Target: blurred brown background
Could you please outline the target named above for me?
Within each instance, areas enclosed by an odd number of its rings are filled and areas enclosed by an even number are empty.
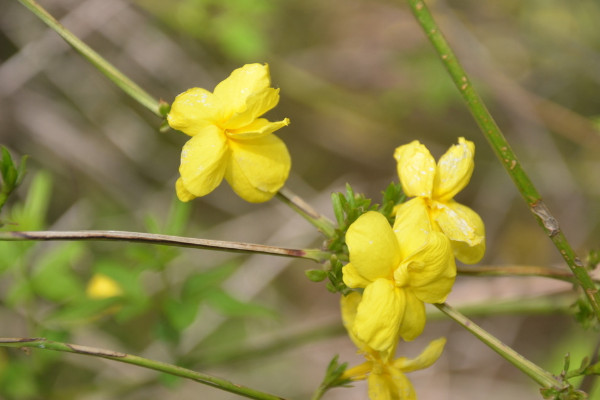
[[[170,103],[177,94],[194,85],[211,89],[237,67],[250,62],[269,62],[274,86],[281,88],[281,104],[266,116],[273,120],[289,117],[292,125],[276,133],[287,143],[294,162],[287,186],[330,217],[329,193],[344,190],[345,182],[378,201],[381,191],[396,178],[393,148],[416,139],[427,145],[437,159],[461,135],[476,143],[476,168],[470,184],[456,199],[476,210],[486,223],[488,250],[482,265],[517,265],[564,266],[557,252],[537,225],[476,126],[428,42],[403,1],[230,0],[47,0],[40,3],[67,27],[154,96]],[[144,230],[145,215],[164,216],[173,200],[180,150],[187,137],[174,131],[158,133],[161,121],[118,89],[19,3],[12,1],[3,3],[0,20],[0,141],[16,155],[30,154],[30,177],[37,170],[49,170],[54,180],[49,222],[52,229],[99,229]],[[428,3],[502,129],[580,257],[598,246],[600,211],[600,31],[597,26],[600,4],[595,0],[486,2],[465,0]],[[417,355],[430,339],[443,335],[449,338],[445,354],[433,368],[410,375],[421,399],[540,399],[535,384],[458,326],[443,319],[429,324],[423,337],[398,349],[404,354]],[[310,262],[253,256],[224,284],[237,298],[268,304],[280,313],[279,319],[245,323],[244,341],[253,345],[339,320],[338,297],[304,278],[303,270],[314,267]],[[187,235],[295,247],[320,246],[320,239],[311,226],[276,200],[258,206],[242,202],[225,184],[211,194],[195,201]],[[316,388],[332,355],[340,354],[342,360],[361,361],[346,336],[336,336],[266,357],[210,368],[207,372],[289,398],[306,398]],[[577,364],[581,355],[594,349],[597,334],[582,332],[568,316],[490,316],[475,320],[533,360],[558,373],[564,353],[570,350]],[[97,390],[78,395],[79,399],[237,398],[197,384],[183,383],[170,390],[162,385],[141,385],[156,374],[109,362],[65,356],[66,369],[82,364],[98,370],[90,378]],[[459,278],[449,302],[456,305],[513,298],[526,298],[569,289],[569,285],[542,279],[491,279]],[[185,249],[182,258],[167,270],[174,281],[181,271],[206,268],[231,256]],[[177,350],[184,354],[198,339],[211,334],[224,319],[209,310],[187,330]],[[79,327],[73,342],[128,351],[124,345],[94,326]],[[170,361],[172,354],[160,343],[154,341],[136,354]],[[325,399],[366,399],[364,384],[359,388],[333,390]],[[2,321],[2,336],[25,336],[19,323],[8,329]],[[115,395],[115,381],[138,388],[126,394]]]

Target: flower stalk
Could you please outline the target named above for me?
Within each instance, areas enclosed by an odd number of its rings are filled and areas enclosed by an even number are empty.
[[[562,383],[554,376],[550,373],[524,357],[492,335],[446,303],[435,305],[439,310],[454,320],[470,332],[489,347],[519,369],[535,381],[544,388],[562,387]]]
[[[320,214],[301,198],[285,187],[282,187],[277,194],[278,198],[304,218],[321,232],[325,236],[330,239],[335,237],[335,226],[333,222],[326,217]]]
[[[67,343],[57,342],[52,341],[42,338],[0,338],[0,347],[33,348],[44,349],[85,355],[108,359],[162,372],[201,383],[210,386],[249,398],[263,400],[284,400],[282,397],[276,396],[253,389],[219,378],[170,364],[133,355],[115,351]]]
[[[130,96],[159,117],[165,116],[161,113],[160,102],[154,98],[129,78],[121,72],[61,24],[40,5],[36,1],[30,0],[18,0],[22,4],[51,28],[76,50],[104,75]]]
[[[581,261],[577,256],[561,230],[557,221],[552,215],[539,194],[533,183],[524,170],[503,134],[472,84],[469,78],[424,2],[420,0],[407,0],[416,19],[434,47],[480,129],[490,144],[496,155],[518,189],[521,195],[528,205],[535,218],[557,248],[587,296],[596,316],[600,321],[600,295],[595,285]]]
[[[457,269],[458,274],[463,276],[484,277],[490,276],[491,277],[523,277],[528,276],[541,277],[564,281],[575,284],[577,283],[576,279],[569,270],[550,267],[520,265],[500,266],[493,266],[489,265],[479,266],[471,266],[459,265]]]
[[[22,231],[0,232],[0,241],[35,241],[90,240],[123,241],[162,245],[181,247],[190,247],[198,249],[246,253],[253,253],[309,259],[320,263],[324,262],[330,258],[330,253],[316,249],[293,249],[257,244],[238,242],[214,240],[167,235],[135,232],[117,231],[87,230],[89,231]]]

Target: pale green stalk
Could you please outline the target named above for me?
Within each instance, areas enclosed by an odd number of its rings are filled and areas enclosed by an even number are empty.
[[[457,274],[465,276],[484,277],[488,276],[501,277],[531,276],[542,277],[559,280],[575,284],[577,283],[576,279],[570,271],[566,269],[561,269],[548,267],[534,266],[523,266],[519,265],[509,266],[493,266],[483,265],[479,266],[473,265],[461,265],[457,267]]]
[[[544,388],[559,388],[564,385],[553,375],[524,357],[470,320],[465,316],[447,304],[447,303],[435,305],[439,310],[457,322],[497,353],[526,374]]]
[[[0,347],[30,348],[34,348],[79,354],[108,359],[166,373],[172,375],[191,380],[243,396],[249,398],[263,400],[284,400],[282,397],[276,396],[253,389],[219,378],[170,364],[133,355],[114,351],[72,344],[51,341],[43,338],[0,338]]]
[[[284,187],[277,192],[277,197],[318,229],[322,234],[328,238],[332,238],[335,237],[335,224],[326,217],[320,214],[307,203],[288,189]]]
[[[477,124],[521,194],[537,221],[552,241],[575,276],[577,282],[583,289],[599,321],[600,319],[600,295],[588,272],[568,242],[559,226],[558,222],[552,215],[532,182],[524,170],[503,134],[472,84],[466,72],[460,63],[425,4],[422,0],[408,0],[411,9],[421,27],[431,42],[461,95]]]
[[[34,0],[20,0],[18,1],[26,7],[58,34],[102,73],[112,81],[119,87],[142,105],[147,108],[159,117],[163,117],[160,108],[160,103],[96,52],[61,24]]]

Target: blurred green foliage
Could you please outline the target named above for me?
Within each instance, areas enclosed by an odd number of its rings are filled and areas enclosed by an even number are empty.
[[[234,260],[200,271],[192,271],[174,283],[169,275],[170,264],[182,254],[179,249],[171,247],[150,247],[138,244],[120,245],[122,249],[117,251],[94,251],[88,244],[80,242],[55,243],[51,244],[30,242],[0,242],[0,275],[5,289],[1,293],[2,317],[16,327],[21,326],[20,335],[68,342],[74,339],[78,330],[94,328],[104,330],[116,339],[137,347],[141,338],[134,333],[141,328],[150,330],[153,334],[142,339],[162,341],[175,349],[181,340],[181,333],[201,317],[203,307],[211,309],[228,318],[276,318],[277,314],[274,310],[253,302],[240,301],[221,287],[224,281],[239,268],[239,262]],[[71,386],[56,388],[54,378],[48,378],[49,373],[55,377],[64,369],[71,371],[73,367],[56,352],[34,352],[20,355],[0,348],[0,397],[10,399],[65,398],[89,390],[83,387]],[[13,221],[3,230],[40,230],[48,227],[47,214],[54,183],[49,173],[39,172],[34,175],[22,205],[18,202],[7,209],[8,220]],[[166,220],[161,221],[153,215],[147,218],[148,231],[157,231],[175,235],[184,233],[189,222],[190,206],[175,200]],[[122,291],[119,296],[107,298],[91,298],[86,291],[87,282],[95,274],[102,274],[113,279]],[[152,291],[144,282],[148,275],[159,276],[162,286]],[[157,377],[157,382],[172,384],[171,380]],[[93,372],[84,368],[86,375]]]

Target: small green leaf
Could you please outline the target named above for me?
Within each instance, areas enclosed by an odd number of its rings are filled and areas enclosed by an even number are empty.
[[[320,282],[327,278],[328,274],[327,272],[328,271],[311,269],[312,270],[306,270],[305,273],[308,279],[314,282]]]

